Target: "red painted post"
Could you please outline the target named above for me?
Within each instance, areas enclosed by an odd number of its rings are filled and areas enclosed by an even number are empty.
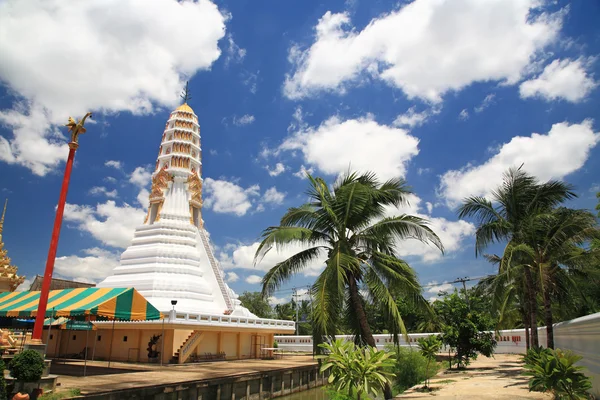
[[[57,250],[59,238],[68,189],[73,163],[75,152],[78,147],[78,143],[72,142],[68,144],[70,148],[58,204],[55,219],[48,256],[40,296],[38,307],[32,338],[33,341],[41,342],[44,322],[48,300],[49,292]]]

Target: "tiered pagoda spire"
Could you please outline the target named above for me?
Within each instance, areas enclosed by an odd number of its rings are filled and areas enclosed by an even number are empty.
[[[0,217],[0,292],[13,291],[24,282],[25,278],[26,277],[17,275],[17,267],[11,264],[11,260],[7,255],[7,250],[4,249],[4,244],[2,235],[8,199],[6,200],[4,206],[1,219]]]
[[[172,308],[171,302],[177,300],[177,311],[195,313],[227,314],[253,316],[248,310],[242,307],[236,295],[223,280],[223,273],[209,243],[209,236],[203,225],[202,214],[202,194],[200,129],[197,116],[187,102],[191,98],[187,86],[182,96],[183,103],[170,114],[163,132],[152,180],[148,211],[143,224],[136,229],[132,242],[122,255],[120,265],[98,287],[134,287],[162,312],[169,312]]]

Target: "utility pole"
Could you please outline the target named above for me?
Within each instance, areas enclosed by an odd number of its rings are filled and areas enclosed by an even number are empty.
[[[293,289],[293,295],[296,314],[296,327],[295,325],[296,331],[296,335],[300,334],[299,333],[298,322],[298,315],[299,317],[298,308],[298,298],[297,289],[295,286]]]
[[[468,306],[470,309],[470,305],[467,290],[466,285],[466,281],[470,281],[469,277],[466,277],[462,278],[458,278],[454,281],[456,282],[460,282],[462,283],[465,295],[465,299]]]

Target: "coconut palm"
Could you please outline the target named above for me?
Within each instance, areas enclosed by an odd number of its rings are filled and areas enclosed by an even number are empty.
[[[280,225],[267,228],[263,233],[261,242],[255,256],[255,262],[260,261],[264,255],[274,247],[280,249],[294,245],[305,248],[271,268],[263,278],[263,295],[268,296],[290,278],[321,258],[325,258],[324,269],[311,288],[313,301],[313,335],[315,344],[321,344],[325,336],[334,337],[342,310],[353,317],[350,322],[353,326],[358,341],[376,347],[372,332],[367,320],[364,305],[366,296],[377,299],[384,308],[391,333],[407,333],[390,287],[410,296],[421,296],[421,289],[415,273],[407,263],[395,256],[398,240],[415,239],[432,244],[443,251],[442,243],[423,218],[409,215],[386,216],[391,208],[407,204],[407,196],[411,193],[402,179],[391,179],[381,184],[373,173],[349,173],[338,179],[331,189],[322,178],[315,178],[309,175],[308,203],[288,210],[281,220]]]
[[[547,332],[547,348],[554,348],[553,329],[552,297],[565,293],[578,294],[577,286],[563,268],[575,269],[584,275],[590,258],[595,256],[594,252],[585,248],[592,240],[600,238],[600,233],[596,226],[596,218],[592,213],[586,210],[577,210],[565,208],[557,208],[548,213],[541,213],[530,219],[524,229],[523,243],[513,247],[512,253],[520,253],[519,258],[525,262],[525,266],[536,271],[539,282],[539,286],[543,301],[544,313],[544,320]]]
[[[476,256],[491,244],[497,242],[506,242],[509,249],[524,242],[525,228],[531,219],[541,214],[548,213],[565,201],[576,197],[570,185],[559,181],[550,181],[546,183],[539,183],[536,178],[526,173],[519,168],[511,168],[504,175],[503,184],[491,192],[491,200],[481,196],[473,196],[465,199],[458,212],[460,218],[471,217],[475,218],[478,224],[476,232]],[[535,279],[531,268],[522,268],[526,289],[531,332],[531,345],[535,347],[539,345],[537,330],[537,292]],[[502,257],[506,263],[511,264],[516,260],[508,260],[509,255],[506,249]],[[521,257],[520,252],[513,257]],[[517,264],[524,265],[527,263],[517,262]]]

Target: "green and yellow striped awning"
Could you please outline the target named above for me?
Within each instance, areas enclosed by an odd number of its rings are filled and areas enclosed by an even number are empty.
[[[49,294],[46,317],[70,317],[97,316],[109,319],[128,320],[153,320],[162,318],[160,312],[133,288],[77,288],[73,289],[52,290]],[[11,317],[36,317],[40,295],[40,291],[25,291],[23,292],[12,292],[0,293],[0,316]]]

